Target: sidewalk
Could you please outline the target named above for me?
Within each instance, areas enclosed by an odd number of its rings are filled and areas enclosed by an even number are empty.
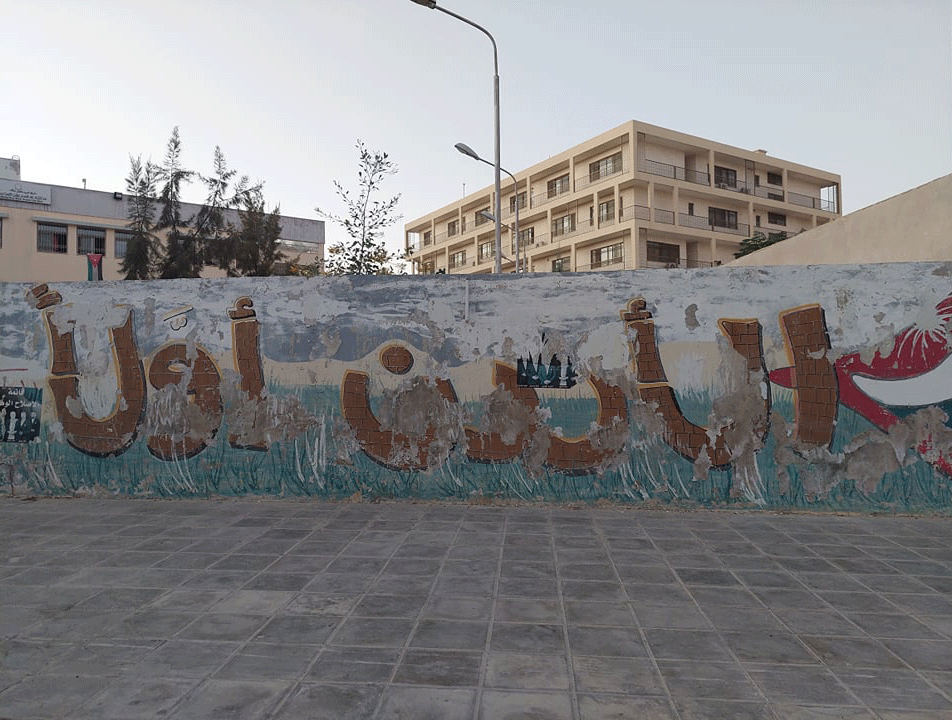
[[[952,518],[871,517],[715,511],[669,512],[621,508],[505,507],[426,503],[361,504],[290,500],[233,500],[3,499],[0,509],[0,719],[73,718],[88,720],[270,718],[563,719],[760,718],[939,719],[952,718]]]

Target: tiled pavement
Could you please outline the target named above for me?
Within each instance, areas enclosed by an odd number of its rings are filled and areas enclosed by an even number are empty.
[[[2,499],[0,514],[0,717],[16,719],[242,718],[653,719],[952,718],[952,519],[726,512],[661,512],[627,508],[499,507],[419,503],[366,504],[262,500],[160,501],[109,499],[38,500]]]

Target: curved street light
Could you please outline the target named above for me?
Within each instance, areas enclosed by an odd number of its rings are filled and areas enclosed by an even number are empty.
[[[515,269],[516,273],[520,273],[520,247],[519,224],[519,211],[518,182],[513,174],[504,168],[500,167],[501,172],[505,172],[513,181],[514,185],[515,205],[515,216],[514,220],[513,233],[515,257]],[[457,143],[454,147],[461,153],[486,164],[493,165],[489,161],[481,157],[471,148],[463,143]],[[524,257],[523,270],[528,272],[528,266],[527,257]]]
[[[497,45],[493,37],[486,29],[462,16],[437,5],[436,0],[410,0],[414,3],[430,9],[438,10],[459,20],[481,31],[490,39],[493,49],[494,75],[494,134],[495,156],[494,168],[495,176],[495,250],[496,251],[494,273],[501,273],[501,255],[502,251],[501,236],[501,197],[500,140],[499,82]]]

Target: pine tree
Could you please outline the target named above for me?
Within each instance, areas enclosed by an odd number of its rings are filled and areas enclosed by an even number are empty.
[[[285,258],[279,249],[279,240],[281,232],[280,215],[280,207],[275,207],[271,214],[267,212],[261,190],[246,195],[243,202],[244,208],[239,212],[240,226],[232,230],[230,246],[234,248],[235,254],[233,265],[228,268],[229,275],[268,276],[273,274],[275,264]]]
[[[189,181],[193,173],[183,168],[180,161],[181,145],[177,125],[173,130],[167,145],[165,160],[159,171],[159,177],[163,183],[160,196],[161,208],[160,217],[155,229],[168,231],[159,269],[159,277],[164,279],[190,277],[198,277],[204,262],[195,246],[193,237],[186,232],[190,224],[190,219],[183,218],[181,212],[181,189],[183,184]]]
[[[234,244],[234,229],[227,224],[225,218],[225,210],[241,208],[254,194],[260,194],[261,184],[251,186],[247,176],[242,176],[232,185],[237,172],[229,169],[220,147],[216,146],[214,154],[214,174],[210,176],[199,175],[207,190],[205,202],[193,219],[189,236],[196,253],[204,264],[215,264],[232,274],[236,251]]]
[[[150,161],[143,164],[140,156],[134,157],[130,156],[130,172],[126,180],[128,214],[130,234],[121,268],[126,280],[145,280],[153,277],[158,256],[157,239],[153,232],[154,222],[154,206],[159,168]]]
[[[343,275],[392,274],[389,263],[397,258],[387,250],[382,239],[383,231],[401,219],[401,215],[395,214],[395,209],[400,198],[399,194],[383,201],[372,200],[387,176],[396,174],[397,168],[385,152],[370,152],[359,139],[356,145],[359,154],[358,177],[359,192],[354,198],[338,181],[334,182],[338,195],[344,202],[348,213],[343,217],[315,208],[318,215],[342,227],[350,237],[352,241],[338,243],[330,247],[325,267],[327,274]]]
[[[734,253],[734,257],[737,258],[744,256],[781,241],[785,240],[788,236],[785,231],[771,233],[766,237],[762,231],[757,231],[749,238],[741,241],[738,251]]]

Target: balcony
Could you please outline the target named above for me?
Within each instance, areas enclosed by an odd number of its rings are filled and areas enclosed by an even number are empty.
[[[647,260],[644,267],[650,269],[690,269],[714,267],[716,265],[710,261],[692,260],[680,260],[678,263],[652,260]]]
[[[624,220],[633,219],[650,220],[650,210],[648,207],[639,205],[623,206],[619,212],[619,219]]]
[[[639,170],[646,173],[663,177],[709,186],[710,184],[710,175],[706,172],[691,170],[681,167],[652,160],[646,159],[639,164]]]
[[[606,172],[590,171],[575,181],[575,186],[576,192],[591,185],[599,183],[611,177],[615,176],[624,172],[624,159],[610,171]]]
[[[675,212],[655,208],[654,213],[654,221],[658,223],[675,225]]]
[[[754,189],[754,195],[758,197],[784,202],[784,192],[782,188],[774,188],[762,186],[756,186]]]
[[[787,195],[789,203],[800,206],[830,212],[837,212],[835,201],[826,200],[822,198],[809,196],[793,192],[788,192]]]

